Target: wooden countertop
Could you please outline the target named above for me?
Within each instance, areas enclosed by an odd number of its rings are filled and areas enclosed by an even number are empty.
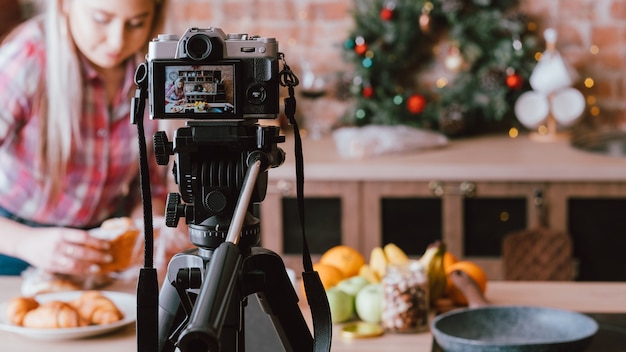
[[[626,171],[623,158],[588,152],[572,147],[567,139],[550,142],[541,142],[533,140],[526,134],[513,139],[503,135],[489,135],[449,141],[448,145],[441,148],[397,154],[389,154],[360,159],[347,159],[340,156],[331,135],[318,140],[304,138],[303,143],[306,180],[391,181],[429,181],[433,180],[452,181],[626,181]],[[293,136],[286,135],[287,142],[280,146],[288,154],[285,164],[269,171],[270,178],[275,180],[284,179],[291,179],[295,177],[293,142]]]
[[[494,304],[519,304],[552,307],[585,312],[612,313],[617,312],[626,313],[626,283],[556,282],[522,282],[490,281],[487,291],[487,298]],[[12,333],[0,331],[0,339],[4,347],[13,352],[37,352],[41,351],[52,352],[85,352],[136,351],[135,328],[131,325],[119,331],[103,336],[77,340],[57,341],[45,341],[29,339]],[[336,325],[334,331],[332,352],[348,352],[352,351],[367,352],[405,351],[420,352],[430,352],[432,340],[431,334],[427,332],[416,334],[387,334],[379,338],[352,340],[342,338],[339,333],[340,325]],[[19,294],[21,279],[17,277],[0,277],[0,302],[4,302]],[[134,293],[135,289],[135,282],[118,282],[105,289]],[[307,317],[308,307],[303,311]]]

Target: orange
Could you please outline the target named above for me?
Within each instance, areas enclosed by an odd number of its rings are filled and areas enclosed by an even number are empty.
[[[457,261],[445,269],[447,275],[457,270],[461,270],[474,280],[483,294],[485,293],[487,285],[487,277],[483,269],[475,263],[470,261]],[[453,284],[452,280],[448,279],[447,283],[446,294],[455,304],[465,306],[469,304],[463,292]]]
[[[353,276],[358,275],[360,269],[365,263],[365,258],[358,250],[346,245],[338,245],[324,252],[320,258],[319,262],[323,264],[331,265],[339,269],[343,274],[344,278],[348,278]]]
[[[325,290],[329,289],[329,288],[334,286],[342,280],[344,279],[342,272],[337,268],[331,265],[320,263],[315,263],[313,266],[314,271],[317,271]]]
[[[444,255],[443,263],[444,267],[444,269],[446,269],[453,264],[459,261],[457,257],[455,256],[450,252],[446,251]]]

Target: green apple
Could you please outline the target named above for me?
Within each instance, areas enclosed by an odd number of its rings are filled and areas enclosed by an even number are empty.
[[[354,301],[355,297],[350,295],[336,286],[334,286],[325,291],[328,299],[331,315],[331,319],[333,323],[339,323],[344,322],[352,318],[354,314],[355,305]]]
[[[342,280],[335,286],[352,296],[355,297],[360,290],[369,284],[369,281],[363,276],[358,275]]]
[[[383,309],[384,291],[381,283],[370,283],[359,291],[355,299],[355,307],[356,313],[361,320],[371,323],[380,323]]]

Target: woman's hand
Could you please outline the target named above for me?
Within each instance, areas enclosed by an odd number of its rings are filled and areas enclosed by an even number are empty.
[[[49,228],[32,228],[32,235],[25,239],[19,250],[21,257],[32,265],[50,272],[72,275],[96,274],[100,272],[100,264],[111,262],[114,258],[109,251],[110,246],[107,241],[90,236],[87,231],[60,227],[53,227]]]

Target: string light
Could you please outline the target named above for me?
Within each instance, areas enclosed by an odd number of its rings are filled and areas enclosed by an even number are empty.
[[[588,105],[592,105],[596,104],[597,100],[595,96],[591,95],[589,95],[586,100]]]
[[[538,133],[542,135],[544,135],[548,133],[548,129],[547,126],[543,125],[542,125],[538,127]]]

